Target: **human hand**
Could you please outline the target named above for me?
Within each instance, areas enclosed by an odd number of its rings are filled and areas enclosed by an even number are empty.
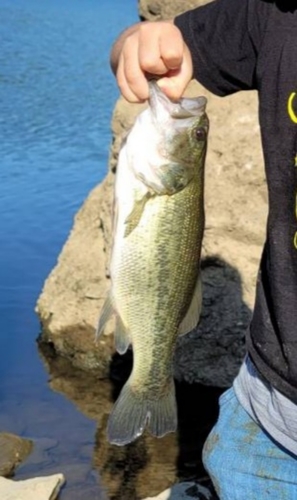
[[[179,29],[170,21],[159,21],[155,22],[141,22],[127,29],[116,41],[111,51],[111,65],[116,77],[121,92],[126,99],[131,102],[142,102],[149,97],[148,79],[153,77],[158,80],[158,84],[169,98],[176,100],[180,98],[192,77],[193,68],[191,55]]]

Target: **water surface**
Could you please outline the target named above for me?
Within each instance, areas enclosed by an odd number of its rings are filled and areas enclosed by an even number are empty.
[[[62,500],[101,498],[99,475],[92,469],[92,453],[96,423],[78,411],[72,402],[49,389],[47,382],[48,375],[39,357],[35,340],[39,332],[39,323],[33,309],[45,279],[55,263],[72,225],[74,215],[89,192],[105,176],[110,140],[110,117],[118,92],[108,64],[110,46],[117,35],[123,28],[137,20],[137,0],[27,0],[0,0],[0,235],[0,429],[36,439],[35,453],[29,464],[20,468],[15,477],[64,472],[69,481],[61,496]]]

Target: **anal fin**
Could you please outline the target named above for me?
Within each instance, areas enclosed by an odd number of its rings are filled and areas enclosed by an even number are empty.
[[[130,344],[130,341],[128,333],[126,328],[120,316],[118,314],[116,317],[116,323],[114,335],[115,337],[115,346],[118,353],[122,355],[126,352]]]
[[[102,308],[97,327],[95,336],[96,340],[97,341],[104,329],[105,325],[107,322],[112,316],[114,312],[114,309],[112,299],[110,293],[105,300],[105,301]]]
[[[197,326],[200,316],[202,308],[202,286],[201,277],[200,273],[199,273],[191,303],[187,312],[179,327],[179,334],[182,335],[186,334],[193,330]]]

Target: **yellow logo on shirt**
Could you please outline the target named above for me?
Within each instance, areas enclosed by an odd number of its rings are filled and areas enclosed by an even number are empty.
[[[288,98],[287,107],[288,114],[291,120],[294,124],[297,124],[297,116],[294,110],[293,104],[296,96],[296,92],[292,92]],[[296,231],[293,239],[293,243],[296,250],[297,250],[297,231]],[[297,220],[297,196],[296,194],[295,203],[295,216]],[[294,160],[294,166],[297,167],[297,155],[296,153]]]
[[[293,123],[297,124],[297,117],[293,108],[293,102],[296,95],[296,92],[292,92],[289,97],[287,107],[288,112],[289,116]]]

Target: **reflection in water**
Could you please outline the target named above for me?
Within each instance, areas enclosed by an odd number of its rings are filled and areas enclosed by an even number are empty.
[[[52,346],[39,343],[39,351],[50,375],[50,388],[63,394],[68,398],[88,417],[97,422],[92,461],[94,467],[99,473],[108,496],[112,500],[136,500],[155,495],[167,488],[177,481],[187,479],[197,479],[201,483],[208,482],[201,460],[202,446],[209,431],[217,418],[218,406],[217,402],[222,388],[206,387],[196,384],[176,383],[179,420],[179,432],[170,434],[159,440],[146,433],[136,441],[124,447],[110,445],[106,438],[106,427],[108,416],[121,388],[129,375],[132,364],[131,351],[124,356],[114,355],[110,370],[110,380],[100,380],[94,376],[76,369],[66,360],[56,355]]]
[[[108,491],[111,500],[124,500],[145,498],[148,496],[155,495],[168,487],[177,480],[176,465],[178,450],[176,434],[170,434],[161,439],[154,438],[146,433],[134,442],[126,446],[122,447],[111,445],[106,441],[105,431],[107,419],[106,417],[103,427],[96,434],[96,441],[94,459],[95,466],[99,468],[101,477]]]

